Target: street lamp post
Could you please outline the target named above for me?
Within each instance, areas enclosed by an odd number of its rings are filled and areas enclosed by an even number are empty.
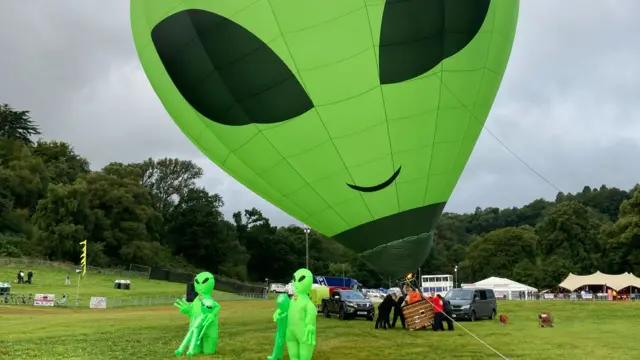
[[[310,229],[308,226],[304,226],[305,239],[306,255],[306,268],[309,269],[309,237]]]
[[[454,286],[455,288],[459,287],[457,285],[458,281],[457,283],[457,276],[458,268],[457,264],[454,268],[455,277],[454,280]]]

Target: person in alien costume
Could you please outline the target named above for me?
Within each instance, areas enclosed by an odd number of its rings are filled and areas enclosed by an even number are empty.
[[[313,274],[307,269],[301,268],[294,273],[292,284],[294,295],[289,305],[286,334],[286,343],[290,360],[311,360],[316,343],[316,324],[317,310],[310,298],[310,294],[313,282]],[[282,312],[279,308],[273,315],[274,322],[277,322]]]
[[[208,272],[201,272],[194,279],[194,288],[198,295],[191,304],[184,299],[178,299],[173,305],[179,308],[180,312],[186,315],[190,318],[190,329],[194,327],[194,324],[200,316],[202,309],[202,302],[206,300],[211,302],[212,309],[209,315],[211,319],[203,330],[200,336],[202,340],[198,342],[194,349],[194,355],[202,353],[206,355],[210,355],[215,353],[218,339],[218,315],[221,308],[219,304],[213,299],[212,294],[215,284],[214,275]]]
[[[274,319],[277,324],[273,351],[271,355],[267,357],[267,360],[278,360],[283,358],[287,327],[288,317],[288,313],[290,302],[290,300],[287,294],[280,294],[276,300],[277,310],[278,317],[274,317]]]
[[[213,313],[215,304],[215,301],[210,297],[205,297],[200,301],[201,309],[200,313],[193,317],[188,330],[180,346],[175,352],[175,356],[181,356],[187,348],[186,355],[190,357],[195,354],[195,350],[199,347],[208,328],[216,319]]]

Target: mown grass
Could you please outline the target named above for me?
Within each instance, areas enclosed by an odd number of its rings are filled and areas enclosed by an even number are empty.
[[[28,267],[24,265],[2,264],[0,268],[0,282],[9,282],[12,286],[12,294],[30,294],[44,293],[59,296],[63,293],[67,293],[71,298],[75,299],[78,278],[76,274],[65,268],[41,265]],[[186,289],[186,284],[154,280],[137,277],[123,278],[131,281],[131,290],[125,290],[114,289],[114,280],[122,280],[122,276],[115,274],[105,274],[89,271],[80,279],[80,298],[87,298],[94,296],[105,296],[109,298],[116,298],[161,295],[184,296]],[[17,273],[21,268],[25,274],[31,269],[34,273],[33,284],[19,284],[15,283]],[[71,285],[65,285],[65,278],[68,273],[71,277]],[[227,296],[232,294],[218,293],[219,296]]]
[[[85,311],[55,308],[0,307],[0,359],[105,359],[171,359],[187,328],[187,318],[171,307],[115,309]],[[611,303],[546,301],[528,302],[507,301],[499,303],[500,311],[509,314],[510,322],[504,329],[495,321],[482,321],[460,324],[508,358],[534,360],[604,358],[611,360],[633,359],[640,350],[638,324],[640,320],[640,303]],[[359,320],[344,321],[319,317],[315,360],[403,359],[461,360],[500,359],[492,351],[459,328],[453,333],[434,333],[430,331],[409,332],[401,329],[385,330],[374,330],[371,322]],[[214,359],[264,359],[272,350],[274,326],[270,319],[275,305],[273,301],[255,301],[229,302],[222,301],[219,352]],[[555,328],[538,328],[537,313],[544,310],[552,312],[555,318]]]

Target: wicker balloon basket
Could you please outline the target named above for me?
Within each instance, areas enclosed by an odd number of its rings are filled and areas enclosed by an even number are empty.
[[[434,315],[433,308],[432,304],[425,300],[421,300],[412,304],[407,305],[402,308],[402,311],[405,318],[406,325],[409,330],[414,330],[431,327],[434,321]]]

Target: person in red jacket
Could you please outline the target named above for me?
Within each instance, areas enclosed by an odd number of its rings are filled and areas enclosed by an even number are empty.
[[[431,293],[431,297],[427,300],[433,305],[434,313],[434,321],[432,327],[432,331],[445,331],[443,323],[442,315],[443,309],[443,304],[441,298],[435,296],[435,293]]]

